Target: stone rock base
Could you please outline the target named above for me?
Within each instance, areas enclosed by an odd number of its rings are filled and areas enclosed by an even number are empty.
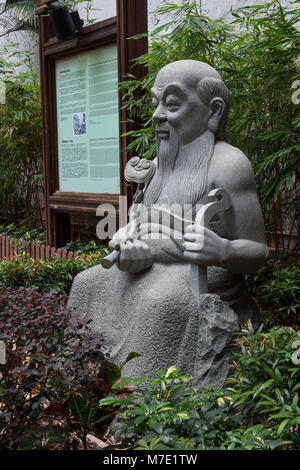
[[[199,332],[197,349],[194,368],[194,375],[196,386],[207,387],[221,388],[228,374],[228,366],[231,356],[228,346],[231,341],[233,333],[239,330],[239,325],[236,313],[220,300],[220,298],[216,295],[207,294],[203,295],[199,307]]]

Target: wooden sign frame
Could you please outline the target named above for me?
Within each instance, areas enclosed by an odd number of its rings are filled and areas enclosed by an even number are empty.
[[[146,32],[148,27],[147,18],[147,0],[117,0],[117,16],[83,28],[74,39],[58,42],[51,32],[49,17],[42,14],[47,11],[49,1],[41,0],[38,12],[39,20],[40,63],[41,86],[43,115],[43,145],[45,184],[45,201],[47,244],[56,247],[64,246],[71,239],[70,214],[75,213],[90,215],[96,215],[96,209],[101,204],[112,204],[118,214],[119,208],[119,195],[128,196],[130,202],[132,195],[124,178],[124,168],[128,159],[134,155],[121,151],[129,144],[130,139],[121,135],[134,129],[131,123],[126,122],[129,117],[121,106],[123,93],[119,93],[119,131],[120,153],[120,194],[108,194],[59,191],[57,126],[55,64],[57,59],[65,58],[83,52],[109,44],[117,43],[118,51],[118,76],[119,82],[123,80],[127,73],[132,73],[140,79],[145,73],[144,67],[138,66],[133,67],[132,61],[147,51],[148,43],[146,38],[135,40],[128,40],[127,38]]]

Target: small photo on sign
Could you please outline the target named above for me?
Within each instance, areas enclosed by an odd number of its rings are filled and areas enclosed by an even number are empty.
[[[81,113],[83,112],[79,113],[73,114],[73,131],[74,135],[86,135],[87,130],[86,127],[86,113]]]

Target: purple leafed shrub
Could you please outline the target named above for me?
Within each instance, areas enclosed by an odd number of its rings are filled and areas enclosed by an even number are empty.
[[[34,288],[20,288],[16,290],[0,286],[0,340],[6,344],[6,363],[0,366],[0,449],[35,448],[45,448],[47,443],[68,440],[70,429],[74,423],[67,402],[84,388],[94,383],[99,384],[99,366],[107,351],[102,338],[92,333],[87,321],[77,317],[74,312],[66,308],[67,297],[55,290],[45,294]],[[49,410],[54,411],[56,406],[60,406],[60,411],[57,415],[65,418],[63,425],[52,424],[45,427],[45,416],[50,415]],[[75,430],[83,435],[88,431],[79,424]]]

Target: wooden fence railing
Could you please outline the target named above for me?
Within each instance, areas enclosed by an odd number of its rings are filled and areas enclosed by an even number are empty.
[[[74,252],[65,250],[58,249],[53,247],[31,243],[32,244],[27,244],[11,238],[10,237],[0,236],[0,258],[10,257],[14,255],[26,252],[29,256],[36,260],[43,258],[58,257],[65,259],[69,259],[74,258],[78,255],[78,251]]]

